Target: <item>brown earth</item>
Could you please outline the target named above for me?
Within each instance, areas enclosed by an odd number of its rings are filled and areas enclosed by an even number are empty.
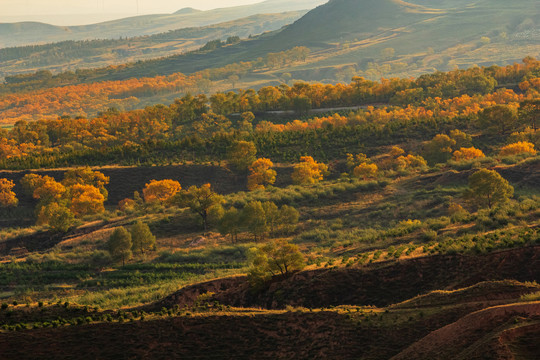
[[[480,351],[478,342],[482,341],[484,337],[492,331],[502,326],[512,319],[518,317],[533,318],[535,317],[540,318],[540,302],[534,303],[503,305],[482,310],[468,315],[451,324],[433,332],[424,338],[414,344],[396,356],[391,360],[424,359],[472,359],[481,354],[487,355],[484,351]]]
[[[206,292],[215,292],[216,288],[223,286],[223,290],[215,294],[214,298],[223,304],[239,307],[260,307],[270,309],[279,309],[288,305],[315,308],[342,305],[367,305],[386,306],[407,300],[434,290],[453,290],[471,286],[480,282],[510,279],[521,281],[540,281],[540,246],[496,252],[478,256],[466,255],[440,255],[374,264],[359,268],[324,269],[300,272],[287,279],[276,280],[264,289],[255,292],[249,287],[246,278],[238,277],[228,280],[217,280],[217,284],[210,282],[183,289],[154,305],[158,307],[191,304],[191,299]]]

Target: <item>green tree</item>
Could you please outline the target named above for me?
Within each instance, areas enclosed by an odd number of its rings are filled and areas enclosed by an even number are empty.
[[[218,225],[218,230],[223,236],[230,235],[232,243],[238,242],[238,233],[240,232],[241,218],[241,214],[235,207],[231,207],[231,208],[225,211]]]
[[[125,261],[130,259],[132,256],[132,241],[131,234],[123,227],[118,227],[112,234],[109,239],[107,243],[107,248],[112,257],[116,261],[122,261],[122,265],[125,266]]]
[[[267,228],[270,232],[271,235],[274,235],[277,227],[279,226],[280,220],[280,214],[279,209],[274,202],[267,201],[267,202],[262,203],[262,205],[265,215]]]
[[[526,100],[520,103],[520,107],[518,112],[519,116],[520,123],[526,126],[531,127],[533,131],[536,131],[538,127],[538,122],[540,119],[540,99],[535,99],[533,100]]]
[[[198,214],[202,220],[205,233],[208,227],[208,217],[210,208],[219,205],[223,203],[223,197],[212,190],[211,185],[209,184],[205,184],[200,187],[192,186],[186,191],[179,193],[178,203],[182,206],[189,207],[192,212]]]
[[[453,149],[457,141],[444,134],[437,134],[431,141],[427,142],[424,146],[423,157],[427,160],[430,165],[434,165],[438,163],[445,163],[451,158]]]
[[[514,189],[499,173],[493,170],[481,169],[469,177],[469,188],[466,193],[466,197],[472,200],[476,204],[481,207],[485,207],[486,206],[491,209],[493,205],[506,201],[513,195]]]
[[[156,237],[152,233],[148,225],[139,220],[132,226],[131,230],[132,246],[132,250],[139,252],[143,255],[145,251],[155,249],[156,243]]]
[[[55,232],[66,233],[70,228],[73,224],[75,220],[75,216],[65,204],[54,202],[48,204],[41,207],[38,214],[38,225],[48,224],[50,229]]]
[[[263,238],[265,233],[267,232],[267,227],[266,216],[264,208],[260,201],[251,201],[243,208],[242,213],[242,222],[247,231],[251,233],[254,237],[255,241],[257,241],[257,237]]]
[[[231,166],[234,170],[241,171],[246,171],[251,164],[256,160],[257,148],[253,142],[243,141],[235,141],[230,148],[228,152],[228,161]]]
[[[294,229],[298,223],[300,216],[299,212],[293,207],[287,205],[283,205],[279,211],[278,219],[280,229],[284,230],[288,232]]]
[[[516,110],[506,105],[496,105],[485,109],[479,113],[478,121],[479,127],[488,131],[489,133],[503,135],[510,133],[516,128],[518,118]]]
[[[248,278],[251,284],[256,286],[261,285],[270,279],[274,276],[280,276],[285,277],[289,276],[294,272],[302,270],[305,266],[305,262],[304,257],[296,245],[291,244],[284,240],[277,240],[266,244],[259,248],[251,249],[249,255],[251,266],[248,274]]]

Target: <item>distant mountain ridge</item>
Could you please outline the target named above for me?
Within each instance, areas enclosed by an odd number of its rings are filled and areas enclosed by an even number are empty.
[[[103,39],[116,39],[122,37],[132,37],[156,34],[183,28],[205,26],[234,20],[254,15],[268,13],[275,13],[311,9],[326,2],[326,0],[297,0],[293,1],[281,0],[268,0],[256,4],[216,9],[205,11],[198,11],[194,9],[180,9],[176,14],[164,14],[137,16],[90,25],[76,26],[57,26],[35,22],[7,23],[0,23],[0,48],[74,40]]]
[[[195,9],[191,7],[185,7],[187,8],[183,8],[173,13],[174,14],[178,15],[189,14],[197,13],[203,11],[201,10]]]

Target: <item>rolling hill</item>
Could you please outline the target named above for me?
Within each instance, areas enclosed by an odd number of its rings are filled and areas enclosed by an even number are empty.
[[[116,39],[122,37],[131,37],[156,34],[183,28],[205,26],[234,20],[258,14],[303,10],[312,8],[325,2],[324,0],[302,0],[298,1],[268,0],[257,4],[216,9],[207,11],[197,11],[182,9],[178,13],[137,16],[90,25],[78,26],[55,26],[47,24],[32,22],[10,23],[0,23],[0,48],[34,44],[40,44],[72,40],[105,39]]]
[[[308,10],[302,10],[273,14],[259,14],[232,21],[200,27],[183,28],[158,34],[128,38],[96,40],[66,41],[41,45],[32,45],[0,49],[0,77],[14,75],[25,72],[41,70],[49,70],[55,73],[77,68],[96,68],[111,65],[168,56],[198,49],[208,42],[219,39],[224,41],[229,37],[236,37],[245,38],[265,32],[277,30],[284,26],[293,22],[305,14]]]
[[[509,64],[530,56],[536,57],[540,55],[540,24],[540,8],[535,0],[522,0],[511,2],[479,0],[475,2],[457,2],[454,8],[438,9],[396,0],[333,0],[309,12],[294,23],[279,31],[210,52],[182,55],[135,64],[116,71],[99,80],[131,78],[147,73],[158,74],[169,74],[180,71],[187,74],[210,68],[217,68],[242,61],[253,61],[270,53],[289,49],[295,46],[309,46],[312,52],[305,62],[292,64],[257,71],[253,76],[244,76],[242,87],[261,86],[261,78],[269,82],[278,80],[283,73],[291,74],[292,79],[320,81],[345,81],[356,75],[368,78],[416,76],[426,72],[451,70],[457,67],[464,68],[476,65]],[[440,1],[422,2],[427,5],[440,5]]]

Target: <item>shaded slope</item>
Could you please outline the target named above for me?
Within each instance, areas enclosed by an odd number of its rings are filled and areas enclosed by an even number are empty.
[[[214,298],[224,304],[241,307],[261,307],[271,309],[282,308],[288,305],[316,308],[341,305],[368,305],[385,306],[403,301],[434,290],[452,290],[474,285],[480,282],[510,279],[521,281],[536,281],[540,279],[540,246],[517,249],[476,256],[456,255],[433,256],[388,263],[375,264],[361,268],[330,269],[306,271],[299,273],[288,279],[276,280],[263,290],[254,293],[250,288],[245,278],[239,277],[226,280],[217,280],[218,284],[211,282],[197,285],[183,289],[153,306],[157,308],[189,304],[199,293],[216,292]],[[515,289],[512,284],[510,294],[520,294],[528,291]]]
[[[509,322],[517,317],[521,317],[532,320],[537,317],[540,319],[540,302],[526,304],[515,304],[493,307],[470,314],[453,323],[435,331],[391,359],[395,360],[418,359],[463,359],[490,358],[495,359],[499,357],[495,354],[491,354],[484,352],[490,348],[483,346],[487,336],[488,340],[492,331],[500,332],[499,328],[509,326]]]

